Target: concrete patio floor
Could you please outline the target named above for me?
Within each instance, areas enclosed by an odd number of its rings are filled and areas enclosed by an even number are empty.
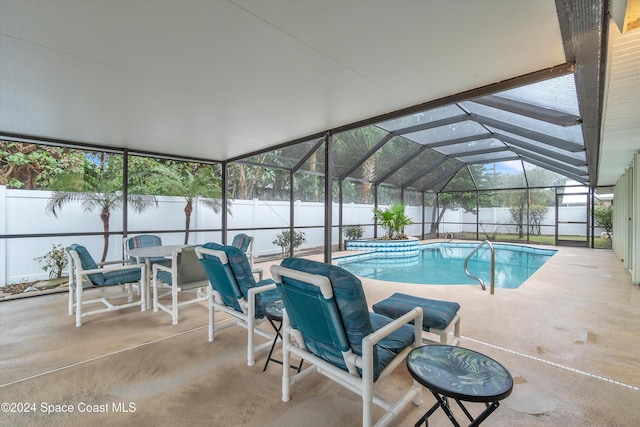
[[[272,363],[263,374],[265,355],[260,355],[252,367],[246,366],[246,330],[232,327],[217,334],[214,343],[207,342],[207,311],[205,306],[188,306],[180,311],[180,324],[173,326],[167,313],[142,312],[132,309],[88,317],[81,328],[74,327],[74,319],[67,315],[66,293],[0,302],[0,401],[16,404],[13,409],[27,407],[31,412],[7,412],[4,403],[0,415],[1,426],[167,425],[218,426],[356,426],[361,424],[361,405],[359,397],[318,374],[310,377],[293,387],[291,402],[281,402],[281,366]],[[476,286],[415,285],[363,280],[369,306],[397,291],[461,303],[463,346],[484,353],[499,361],[512,373],[515,383],[513,392],[483,425],[494,426],[635,426],[640,418],[640,290],[611,251],[576,248],[556,248],[560,251],[517,290],[496,289],[494,296]],[[405,366],[401,366],[379,385],[381,394],[391,396],[411,381]],[[425,391],[422,405],[406,408],[394,425],[411,427],[435,400]],[[430,418],[430,426],[452,425],[440,410]],[[483,407],[471,405],[472,411],[480,411]],[[267,278],[270,269],[263,263]]]

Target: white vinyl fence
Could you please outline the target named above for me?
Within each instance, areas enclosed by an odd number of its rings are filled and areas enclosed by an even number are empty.
[[[57,217],[45,213],[45,208],[51,193],[47,191],[15,190],[0,186],[0,235],[62,233],[103,232],[103,226],[98,211],[84,212],[79,202],[69,203],[59,210]],[[75,243],[84,244],[98,262],[102,254],[104,241],[102,235],[88,236],[43,237],[0,239],[0,285],[48,278],[41,265],[33,259],[50,251],[53,243],[65,246]],[[243,229],[255,238],[254,248],[256,256],[278,254],[282,249],[272,243],[278,233],[289,227],[289,201],[237,200],[229,205],[228,230]],[[185,199],[181,197],[158,197],[159,206],[138,214],[130,208],[128,214],[128,228],[130,234],[138,230],[155,230],[164,231],[185,229]],[[316,227],[299,229],[306,235],[306,242],[302,249],[322,246],[324,242],[324,203],[295,201],[294,206],[295,227]],[[475,216],[466,213],[462,210],[446,211],[440,231],[457,233],[463,231],[475,232]],[[221,229],[222,214],[196,203],[191,218],[190,229]],[[354,204],[343,205],[343,224],[373,224],[372,205]],[[490,208],[479,211],[480,222],[503,224],[511,222],[511,217],[507,208]],[[198,232],[190,231],[189,244],[201,244],[211,241],[222,242],[221,232]],[[407,206],[406,212],[416,223],[405,230],[407,235],[421,235],[421,210],[419,206]],[[114,235],[109,238],[109,250],[107,259],[119,259],[123,257],[122,236]],[[110,231],[119,231],[123,229],[122,209],[111,212]],[[184,233],[160,233],[164,244],[184,243]],[[544,223],[552,227],[555,223],[554,210],[550,208]],[[585,207],[568,207],[562,209],[575,209],[575,218],[583,218]],[[338,225],[338,204],[333,204],[333,224]],[[374,237],[373,226],[366,226],[364,238]],[[515,232],[506,226],[498,225],[500,232]],[[427,207],[424,219],[431,221],[431,209]],[[554,227],[543,228],[542,233],[553,234]],[[338,242],[338,231],[335,227],[332,240]],[[229,231],[228,242],[232,239],[237,231]],[[260,228],[273,228],[269,230],[255,230]],[[383,230],[379,229],[378,236],[383,235]],[[429,223],[425,231],[429,232]]]

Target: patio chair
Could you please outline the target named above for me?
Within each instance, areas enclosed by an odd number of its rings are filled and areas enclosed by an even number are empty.
[[[146,309],[145,285],[146,281],[146,264],[131,264],[129,260],[118,260],[96,263],[85,247],[77,244],[72,244],[66,250],[69,261],[69,315],[76,314],[76,327],[82,326],[82,318],[86,316],[123,309],[140,305],[142,312]],[[122,293],[111,295],[105,295],[90,299],[86,298],[84,292],[90,288],[110,287],[111,286],[120,285],[124,288]],[[87,311],[83,310],[83,306],[97,303],[103,303],[105,308],[96,309]],[[133,283],[137,283],[140,299],[134,302]],[[116,300],[126,297],[126,303],[116,304]]]
[[[253,251],[254,237],[248,235],[244,233],[239,233],[234,236],[231,246],[233,246],[239,249],[245,253],[248,259],[251,269],[252,273],[258,274],[259,280],[263,280],[263,269],[260,267],[254,267],[254,253]]]
[[[177,325],[179,320],[178,309],[184,306],[208,300],[209,284],[206,274],[195,252],[195,245],[174,249],[168,266],[161,263],[155,263],[152,268],[153,298],[153,309],[155,313],[160,309],[172,315],[172,324]],[[191,290],[195,297],[178,302],[179,294]],[[171,301],[164,304],[164,298],[171,295]]]
[[[280,299],[274,280],[266,279],[256,283],[252,273],[248,259],[243,251],[233,246],[225,246],[214,243],[208,243],[195,249],[207,274],[212,291],[210,295],[209,306],[209,341],[213,342],[216,331],[235,326],[240,326],[247,329],[247,366],[253,366],[255,354],[269,349],[276,335],[256,327],[265,320],[264,306],[270,302]],[[214,324],[214,311],[220,311],[233,316],[228,320]],[[270,340],[257,346],[254,342],[254,335],[259,335]]]
[[[162,241],[159,236],[150,234],[143,234],[123,238],[123,242],[126,254],[129,250],[137,248],[155,246],[162,246]],[[170,260],[164,257],[150,257],[150,262],[153,263],[161,262],[165,265],[170,265]],[[136,263],[145,263],[147,258],[140,257],[130,256],[131,260]]]
[[[369,311],[361,282],[357,277],[337,266],[299,258],[287,258],[278,266],[272,266],[271,271],[282,297],[285,309],[283,336],[283,362],[282,401],[290,401],[290,387],[313,372],[322,374],[348,389],[360,395],[362,399],[362,426],[372,426],[372,404],[377,405],[386,411],[375,425],[387,425],[412,401],[419,405],[421,397],[421,386],[415,381],[406,389],[398,400],[391,402],[374,393],[374,384],[381,380],[403,362],[410,350],[421,344],[422,309],[417,306],[395,320]],[[291,377],[288,367],[292,353],[310,364],[308,368]]]

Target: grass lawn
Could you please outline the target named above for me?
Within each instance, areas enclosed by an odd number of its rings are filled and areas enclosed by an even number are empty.
[[[490,236],[479,235],[478,238],[483,239],[489,237],[488,240],[498,242],[527,243],[547,245],[555,245],[555,236],[551,235],[530,235],[528,243],[526,237],[521,238],[516,234],[512,234],[498,233],[498,234]],[[603,239],[598,236],[594,240],[594,247],[597,249],[612,249],[612,243],[611,239]],[[559,240],[564,241],[570,241],[583,242],[585,236],[565,235],[563,236],[558,236]],[[471,240],[476,240],[476,236],[475,233],[460,233],[455,235],[455,238]]]

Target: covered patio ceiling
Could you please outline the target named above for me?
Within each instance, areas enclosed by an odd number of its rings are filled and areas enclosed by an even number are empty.
[[[323,1],[257,0],[89,2],[70,0],[42,1],[0,0],[0,137],[82,144],[181,157],[219,161],[237,160],[293,142],[312,140],[329,131],[336,133],[364,125],[374,125],[440,154],[459,169],[465,165],[516,160],[545,168],[590,185],[613,185],[640,143],[627,143],[629,135],[639,126],[629,115],[629,102],[616,103],[617,110],[606,107],[604,71],[615,74],[614,49],[605,58],[608,24],[606,2],[552,0],[471,2],[374,0]],[[519,86],[568,75],[563,87],[573,98],[572,105],[555,102],[553,96],[543,102]],[[409,127],[400,119],[427,111],[441,113],[440,131],[432,119],[419,121]],[[446,128],[451,133],[436,140],[432,136]],[[627,73],[617,77],[632,83],[636,77]],[[555,135],[549,128],[563,128],[567,134]],[[405,178],[399,185],[414,185]],[[576,82],[569,90],[566,81]]]

